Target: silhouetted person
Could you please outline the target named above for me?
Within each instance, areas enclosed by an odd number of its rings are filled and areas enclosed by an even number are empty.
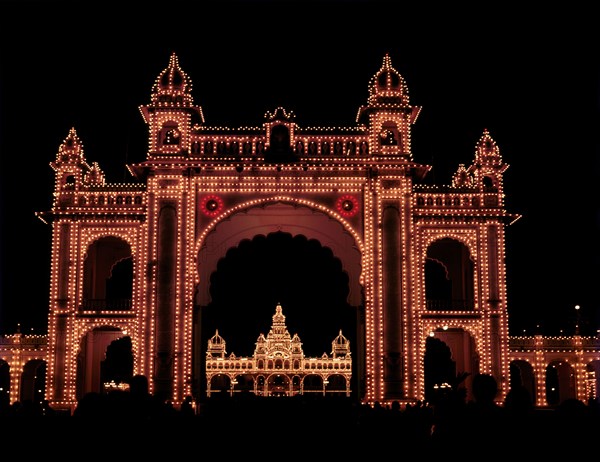
[[[432,403],[433,410],[431,435],[434,446],[444,452],[448,444],[455,444],[457,440],[465,437],[464,428],[464,423],[467,414],[466,391],[463,387],[446,389],[435,397]]]
[[[148,379],[145,375],[137,374],[132,377],[129,382],[129,407],[130,415],[133,419],[140,420],[148,420],[157,418],[160,412],[160,404],[152,395],[149,391],[149,384]]]
[[[499,390],[496,379],[491,374],[480,373],[473,376],[472,387],[472,394],[473,398],[468,404],[467,425],[473,437],[477,438],[482,442],[493,442],[502,439],[506,436],[507,429],[505,423],[505,411],[496,401]]]
[[[180,407],[180,411],[181,417],[186,418],[190,418],[195,416],[195,413],[192,402],[192,396],[187,395],[189,396],[186,396],[182,403]]]
[[[511,387],[506,396],[504,402],[504,407],[507,411],[507,415],[512,418],[519,418],[521,417],[528,418],[534,410],[534,404],[530,392],[521,384]]]

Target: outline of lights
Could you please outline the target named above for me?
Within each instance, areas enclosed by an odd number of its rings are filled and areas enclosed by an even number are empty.
[[[219,196],[212,194],[203,197],[200,204],[202,213],[207,216],[214,217],[218,215],[222,210],[224,205],[223,200]]]
[[[358,213],[359,209],[359,205],[358,201],[355,196],[351,195],[342,195],[336,202],[336,209],[342,216],[347,217],[353,217]]]

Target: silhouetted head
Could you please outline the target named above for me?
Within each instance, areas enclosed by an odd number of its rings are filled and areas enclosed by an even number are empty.
[[[480,404],[493,403],[498,392],[498,386],[496,380],[492,375],[480,373],[473,377],[472,387],[473,395],[475,402]]]
[[[149,385],[147,377],[145,375],[137,374],[139,375],[134,375],[131,379],[129,383],[130,387],[130,393],[134,395],[144,395],[148,394],[149,390]]]

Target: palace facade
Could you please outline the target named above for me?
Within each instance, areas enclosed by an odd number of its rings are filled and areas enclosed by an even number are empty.
[[[281,304],[277,304],[272,320],[272,326],[266,337],[261,332],[256,342],[253,357],[238,357],[233,352],[227,354],[225,340],[216,332],[209,340],[206,354],[207,396],[215,392],[231,394],[249,392],[259,396],[293,396],[314,393],[321,395],[338,395],[350,397],[352,366],[350,343],[340,330],[338,335],[331,343],[331,351],[329,355],[325,352],[319,357],[305,357],[301,340],[296,332],[292,337],[287,328]]]
[[[107,379],[107,352],[119,339],[127,338],[131,356],[128,373],[148,376],[151,390],[179,404],[188,394],[200,400],[213,391],[214,364],[220,365],[219,336],[207,335],[205,314],[212,301],[211,283],[232,250],[261,236],[283,235],[315,242],[330,253],[346,283],[346,304],[352,320],[348,359],[324,358],[318,374],[305,374],[312,360],[298,360],[298,374],[282,381],[285,390],[306,390],[314,375],[327,379],[323,366],[351,360],[351,371],[342,373],[343,390],[364,403],[423,400],[438,385],[465,373],[468,392],[472,375],[485,372],[497,378],[501,400],[515,381],[526,385],[539,406],[551,405],[570,396],[585,400],[598,395],[599,359],[598,337],[509,337],[505,257],[505,230],[520,217],[505,210],[503,178],[508,166],[489,130],[481,132],[470,165],[458,165],[450,184],[433,186],[424,181],[432,167],[415,161],[411,147],[411,129],[422,109],[410,102],[407,84],[387,56],[368,84],[368,98],[358,110],[355,125],[348,127],[305,127],[296,122],[294,114],[279,106],[266,114],[262,126],[233,128],[207,126],[202,108],[194,103],[191,80],[173,54],[153,85],[149,103],[139,108],[149,131],[146,160],[127,166],[136,182],[108,184],[99,163],[88,161],[76,130],[71,128],[51,165],[55,176],[52,208],[37,215],[48,224],[52,237],[48,335],[32,349],[26,335],[5,336],[0,343],[0,379],[8,377],[11,402],[23,397],[29,360],[45,369],[44,395],[54,407],[73,408],[86,391],[100,391]],[[258,368],[258,346],[244,387],[254,392],[269,390],[277,370]],[[441,349],[451,357],[451,368],[443,374],[426,366],[426,359]],[[229,390],[239,376],[228,369]],[[226,367],[242,368],[243,358],[237,358]],[[319,325],[315,314],[306,324]],[[550,378],[559,386],[545,387]]]

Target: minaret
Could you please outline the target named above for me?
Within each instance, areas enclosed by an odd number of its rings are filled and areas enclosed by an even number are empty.
[[[392,66],[390,57],[387,53],[384,57],[382,66],[370,81],[368,104],[360,107],[356,119],[357,123],[365,124],[369,130],[370,136],[369,143],[371,155],[392,156],[400,156],[408,160],[412,160],[411,147],[411,124],[415,123],[421,108],[409,104],[408,88],[404,79]]]
[[[482,205],[485,207],[502,207],[504,202],[503,183],[503,174],[508,167],[508,164],[503,163],[499,148],[490,135],[488,130],[485,129],[476,146],[474,163],[469,167],[468,172],[473,175],[474,186],[476,186],[482,195]]]
[[[208,340],[208,346],[206,356],[207,360],[215,357],[224,358],[226,354],[226,343],[224,339],[220,336],[217,329],[214,336]]]
[[[66,383],[69,379],[68,350],[72,341],[69,335],[70,328],[69,324],[72,314],[75,310],[76,290],[73,275],[73,262],[76,258],[74,252],[76,239],[73,230],[77,226],[71,219],[53,219],[52,224],[52,249],[49,324],[49,333],[53,341],[49,344],[46,394],[49,399],[55,401],[66,401],[72,398],[71,391]],[[55,161],[49,164],[55,172],[55,185],[53,213],[78,205],[78,192],[83,187],[85,176],[91,169],[85,160],[83,146],[74,128],[71,128],[67,136],[59,148]]]
[[[151,104],[144,106],[139,106],[145,121],[149,126],[149,158],[162,155],[187,156],[191,151],[190,132],[193,126],[204,124],[204,119],[201,107],[194,105],[191,93],[192,83],[187,74],[180,68],[176,54],[172,53],[169,62],[168,67],[161,72],[153,85],[151,97]]]
[[[78,192],[84,182],[85,175],[92,169],[85,160],[83,145],[76,132],[75,128],[71,128],[67,136],[59,148],[55,161],[49,164],[55,172],[55,192],[54,207],[65,205],[75,205],[76,192]]]

